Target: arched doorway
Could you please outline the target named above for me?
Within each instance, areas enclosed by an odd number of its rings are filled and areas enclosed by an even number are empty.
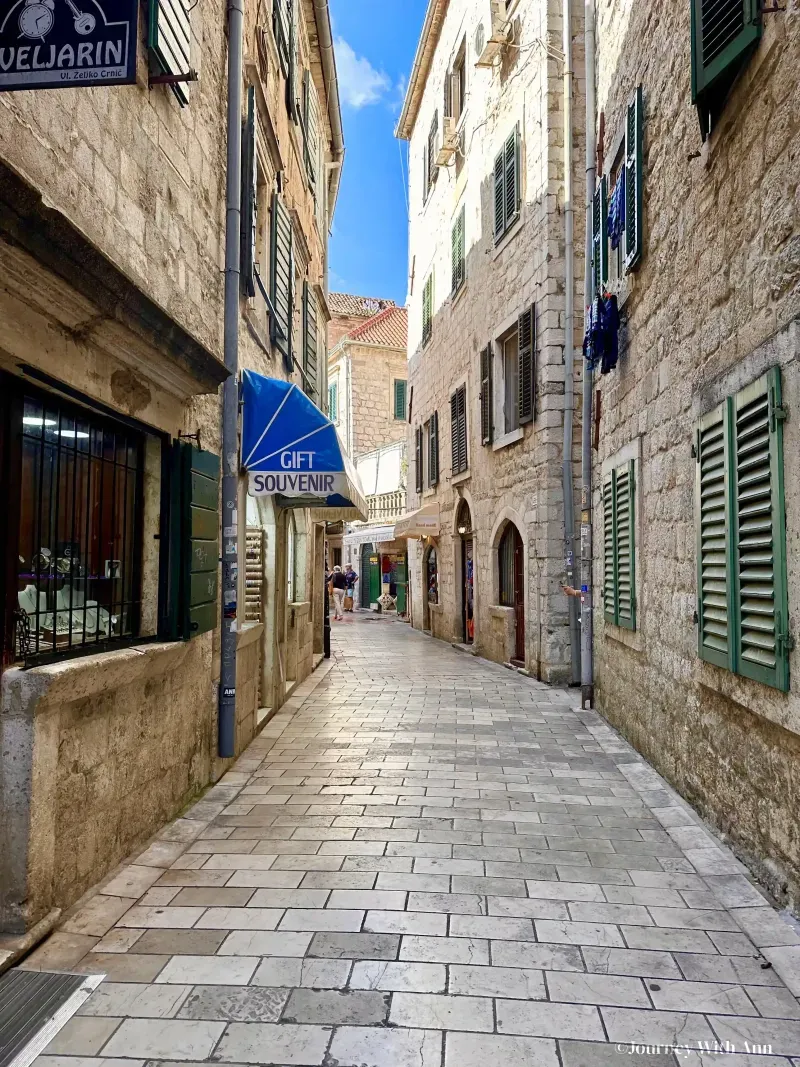
[[[515,612],[515,654],[511,661],[516,665],[525,666],[525,616],[524,612],[525,592],[524,567],[524,551],[522,539],[515,525],[509,522],[502,536],[498,549],[499,585],[500,605],[513,607]]]
[[[424,556],[423,563],[423,580],[425,584],[423,592],[423,628],[431,631],[431,621],[430,604],[438,604],[439,599],[438,590],[438,559],[435,547],[429,547]]]
[[[460,538],[461,566],[461,598],[462,638],[465,644],[472,644],[474,640],[474,543],[471,514],[469,504],[463,498],[459,503],[456,520],[456,528]]]

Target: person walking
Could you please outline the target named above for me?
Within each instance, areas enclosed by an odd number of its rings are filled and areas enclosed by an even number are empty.
[[[353,568],[349,563],[345,572],[346,586],[345,611],[352,613],[354,610],[354,604],[355,588],[358,581],[358,575]]]
[[[335,564],[331,580],[334,602],[334,621],[343,620],[344,603],[344,599],[347,587],[347,582],[341,566]]]

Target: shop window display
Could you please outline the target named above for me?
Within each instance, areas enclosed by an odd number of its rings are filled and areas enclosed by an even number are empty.
[[[20,485],[15,656],[31,664],[74,649],[135,637],[139,622],[139,574],[143,440],[136,432],[77,407],[69,407],[54,399],[26,394],[22,406],[20,449]]]

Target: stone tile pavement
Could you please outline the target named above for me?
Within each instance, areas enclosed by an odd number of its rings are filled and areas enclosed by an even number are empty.
[[[792,924],[773,910],[733,856],[651,769],[595,713],[576,711],[574,694],[551,689],[423,637],[401,624],[357,615],[351,625],[335,627],[335,659],[304,685],[220,783],[103,885],[24,966],[106,973],[106,980],[38,1060],[38,1067],[121,1067],[205,1063],[361,1067],[604,1067],[611,1064],[770,1067],[800,1066],[800,937]]]

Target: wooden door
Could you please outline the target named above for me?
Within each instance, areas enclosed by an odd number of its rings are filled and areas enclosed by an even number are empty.
[[[525,598],[524,585],[524,556],[523,545],[519,532],[514,529],[514,603],[516,626],[515,659],[524,665],[525,659],[525,621],[524,602]]]

